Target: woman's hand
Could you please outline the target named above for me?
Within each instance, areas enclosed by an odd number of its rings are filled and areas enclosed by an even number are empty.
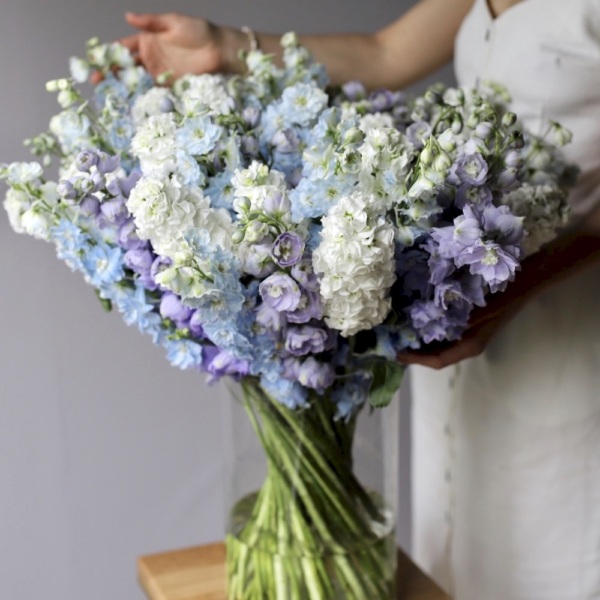
[[[119,40],[146,69],[154,77],[167,73],[175,79],[187,74],[239,71],[242,66],[237,56],[238,50],[248,46],[248,39],[241,31],[219,27],[202,18],[194,18],[176,13],[160,14],[139,14],[127,13],[125,17],[128,23],[141,31]]]

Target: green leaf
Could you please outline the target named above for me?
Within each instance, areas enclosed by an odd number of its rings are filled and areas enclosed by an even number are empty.
[[[381,408],[387,406],[391,401],[393,396],[401,385],[405,369],[403,365],[389,361],[378,361],[373,363],[372,370],[373,378],[371,384],[369,394],[370,405],[376,408]]]
[[[98,289],[95,290],[97,297],[101,304],[103,309],[107,312],[111,312],[112,308],[112,302],[108,299],[102,298]]]

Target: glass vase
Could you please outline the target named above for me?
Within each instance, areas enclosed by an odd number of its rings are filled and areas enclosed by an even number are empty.
[[[227,409],[225,435],[227,472],[226,495],[229,499],[228,529],[226,538],[228,591],[228,600],[387,600],[395,598],[396,554],[395,531],[398,476],[398,412],[397,401],[381,411],[365,406],[348,420],[336,418],[336,405],[326,396],[313,395],[306,409],[292,410],[270,398],[253,378],[241,383],[241,391]]]

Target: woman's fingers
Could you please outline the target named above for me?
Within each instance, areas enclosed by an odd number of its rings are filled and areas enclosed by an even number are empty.
[[[134,27],[150,32],[159,32],[167,30],[173,23],[174,16],[170,14],[146,14],[126,13],[125,18],[128,23]]]

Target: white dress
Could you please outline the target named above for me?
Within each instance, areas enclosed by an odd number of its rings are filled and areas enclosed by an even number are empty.
[[[457,600],[600,600],[600,268],[594,268],[563,282],[527,305],[496,337],[482,356],[441,371],[410,367],[413,387],[413,548],[415,561]],[[571,129],[575,138],[565,152],[583,168],[580,182],[571,199],[574,214],[582,220],[600,201],[600,0],[523,0],[494,20],[485,0],[477,0],[462,26],[456,42],[455,67],[459,83],[470,86],[488,78],[505,84],[513,96],[515,110],[532,130],[540,131],[546,118],[555,119]]]

